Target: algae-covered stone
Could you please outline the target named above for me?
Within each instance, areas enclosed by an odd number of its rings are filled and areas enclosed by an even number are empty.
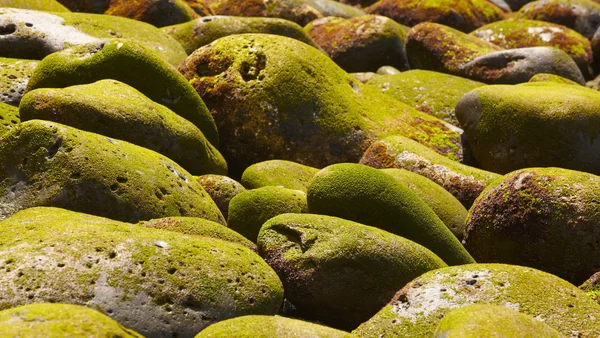
[[[454,112],[455,106],[462,96],[473,89],[484,85],[483,83],[452,75],[424,70],[410,70],[399,74],[378,76],[368,82],[367,85],[375,86],[383,93],[412,106],[416,109],[425,113],[432,115],[456,126],[459,125]]]
[[[600,272],[596,272],[587,280],[580,286],[579,287],[582,291],[586,292],[587,295],[592,299],[600,304]]]
[[[91,83],[104,79],[114,79],[130,85],[152,100],[167,107],[177,114],[191,122],[200,129],[208,141],[216,147],[218,143],[218,133],[213,119],[202,100],[184,77],[180,74],[168,63],[140,44],[132,41],[117,39],[78,46],[48,56],[38,65],[27,86],[27,91],[39,88],[61,88],[75,85]]]
[[[511,19],[496,22],[482,27],[470,33],[470,34],[495,44],[506,49],[542,46],[549,46],[558,48],[562,50],[572,57],[586,78],[590,77],[592,73],[591,67],[593,59],[591,45],[589,40],[577,32],[564,26],[542,21],[532,20],[519,20]]]
[[[592,300],[583,292],[571,284],[553,275],[531,268],[500,264],[470,264],[431,271],[414,280],[397,293],[393,300],[377,314],[353,332],[360,337],[390,337],[431,338],[441,318],[454,309],[474,304],[487,304],[504,306],[544,321],[547,325],[570,337],[592,338],[600,336],[600,324],[597,320],[600,316],[600,306]]]
[[[557,75],[545,73],[539,73],[535,75],[528,81],[531,82],[552,82],[561,84],[578,85],[582,85],[576,82]]]
[[[465,233],[465,221],[467,217],[467,211],[463,205],[451,194],[441,186],[429,179],[416,173],[402,169],[383,169],[382,171],[397,180],[416,194],[429,206],[459,240],[462,241]]]
[[[293,338],[300,337],[323,338],[351,338],[356,336],[349,333],[324,326],[299,320],[277,316],[245,316],[231,319],[230,319],[213,324],[199,333],[195,338],[220,338],[225,337],[248,338]]]
[[[0,218],[6,217],[19,210],[36,206],[53,206],[131,222],[171,216],[187,216],[204,218],[224,224],[224,218],[212,200],[191,174],[169,159],[150,150],[119,140],[83,131],[53,122],[33,120],[19,124],[0,139],[0,172],[3,178],[0,184]]]
[[[488,23],[500,20],[504,18],[504,14],[502,10],[491,3],[483,0],[473,0],[469,1],[453,0],[419,1],[420,0],[381,0],[367,9],[368,14],[377,14],[387,16],[404,25],[410,26],[414,26],[422,22],[434,22],[449,26],[464,32],[469,32]]]
[[[408,170],[424,176],[440,185],[448,191],[455,197],[468,209],[483,190],[488,185],[500,175],[462,164],[444,157],[412,140],[398,136],[394,136],[375,142],[365,153],[360,161],[360,163],[376,168],[396,168]]]
[[[27,9],[43,11],[54,12],[70,12],[70,10],[64,6],[59,2],[55,0],[0,0],[0,7],[6,7]]]
[[[551,22],[569,27],[580,33],[590,40],[597,29],[600,22],[600,4],[593,0],[541,0],[528,3],[519,10],[519,17],[535,20]]]
[[[448,264],[453,265],[470,263],[474,262],[472,258],[453,234],[440,219],[418,195],[392,177],[378,170],[364,165],[347,163],[328,166],[317,173],[313,178],[308,188],[307,199],[309,212],[334,216],[377,227],[416,242],[431,250]]]
[[[128,0],[111,0],[108,8],[103,14],[125,17],[149,23],[157,27],[161,27],[178,24],[190,21],[198,17],[195,11],[186,4],[185,0],[138,0],[134,1]]]
[[[226,219],[228,217],[229,203],[232,198],[246,190],[242,184],[226,176],[218,175],[204,175],[197,178],[198,181],[211,197]]]
[[[309,35],[305,32],[301,26],[291,21],[277,18],[255,17],[219,16],[210,16],[197,19],[193,21],[189,22],[162,28],[162,31],[168,34],[180,42],[188,54],[192,53],[197,49],[214,41],[222,37],[231,35],[253,33],[272,34],[290,37],[311,45],[316,46]]]
[[[55,208],[32,208],[18,213],[0,223],[0,265],[4,270],[0,277],[0,309],[6,309],[17,305],[45,302],[67,303],[88,306],[107,314],[119,323],[136,331],[147,337],[162,337],[169,336],[192,337],[206,326],[218,321],[238,316],[254,314],[274,315],[281,305],[283,298],[282,285],[275,272],[256,254],[244,246],[213,238],[189,235],[163,230],[147,228],[141,226]]]
[[[218,223],[204,219],[195,217],[169,217],[165,218],[155,219],[148,221],[142,221],[137,224],[148,228],[161,229],[182,233],[188,235],[195,235],[209,237],[239,244],[244,246],[256,252],[257,248],[255,244],[248,240],[238,233]]]
[[[451,311],[440,321],[432,337],[461,338],[500,337],[511,337],[534,338],[538,337],[555,338],[564,338],[563,334],[543,323],[544,318],[538,319],[518,312],[504,306],[478,304],[462,307]]]
[[[16,126],[20,121],[20,117],[18,108],[12,106],[4,103],[0,103],[0,136],[6,133]]]
[[[26,88],[28,82],[39,62],[38,61],[7,58],[0,57],[0,84],[0,102],[16,106],[18,106]]]
[[[271,0],[267,2],[263,1],[249,0],[205,0],[206,7],[215,15],[224,15],[254,17],[273,17],[285,19],[295,22],[303,26],[316,19],[329,16],[348,18],[363,15],[363,11],[354,7],[340,3],[334,0]]]
[[[23,97],[19,109],[23,121],[35,119],[52,121],[68,125],[76,128],[119,139],[153,150],[166,156],[176,162],[193,175],[198,175],[211,173],[220,174],[227,174],[227,164],[217,149],[208,142],[200,130],[190,122],[161,105],[152,101],[135,89],[121,82],[113,80],[102,80],[92,84],[68,87],[63,89],[43,88],[30,91]]]
[[[447,266],[441,259],[429,250],[414,242],[379,229],[339,218],[320,215],[284,214],[268,220],[261,229],[258,238],[258,245],[260,254],[278,274],[283,282],[286,298],[295,305],[298,311],[309,318],[342,329],[353,329],[373,315],[392,298],[395,292],[411,280],[428,271]]]
[[[310,181],[315,174],[319,171],[319,169],[307,166],[294,162],[282,160],[272,160],[254,164],[248,167],[244,172],[241,179],[242,185],[249,189],[254,189],[266,186],[279,186],[290,189],[299,190],[306,192]]]
[[[320,51],[297,40],[281,36],[261,34],[244,34],[225,37],[195,51],[179,68],[202,97],[213,115],[219,129],[221,150],[227,161],[231,175],[237,177],[249,165],[271,159],[289,160],[314,167],[321,167],[338,162],[356,162],[367,147],[378,138],[393,134],[400,134],[417,140],[443,154],[458,157],[461,152],[458,133],[443,122],[379,92],[376,88],[364,86],[345,72]]]
[[[175,65],[179,64],[186,57],[186,53],[178,42],[152,25],[134,20],[112,16],[82,13],[55,12],[51,13],[23,9],[4,8],[0,10],[0,19],[5,29],[0,37],[0,56],[29,59],[41,59],[50,54],[64,49],[74,45],[96,42],[100,39],[105,39],[117,37],[136,41],[151,50],[157,56]]]
[[[85,338],[89,337],[106,338],[120,337],[125,338],[143,338],[139,334],[124,327],[107,316],[97,311],[81,306],[74,305],[42,303],[22,306],[0,311],[0,335],[4,337],[53,338],[62,338],[66,336],[74,338]]]
[[[520,84],[516,86],[501,85],[480,87],[465,95],[456,106],[456,113],[472,148],[474,156],[483,169],[499,173],[505,173],[522,168],[554,166],[600,174],[600,141],[596,138],[600,125],[600,115],[598,109],[600,102],[600,93],[585,87],[546,82]]]
[[[308,211],[306,198],[306,194],[302,191],[270,186],[260,188],[246,191],[237,195],[230,201],[228,221],[228,227],[238,232],[251,241],[256,242],[259,231],[265,222],[271,218],[284,213],[305,213]]]
[[[467,235],[463,243],[476,260],[482,262],[495,262],[528,266],[552,273],[577,285],[581,284],[591,275],[597,271],[600,264],[600,249],[597,244],[600,240],[600,207],[597,202],[600,198],[600,177],[586,173],[558,168],[529,168],[508,174],[490,185],[475,202],[466,221]]]
[[[335,63],[348,72],[365,72],[370,71],[374,72],[382,66],[389,65],[405,71],[409,68],[404,42],[406,34],[404,27],[387,17],[374,15],[366,15],[347,19],[336,17],[328,17],[313,21],[304,28],[312,38],[332,59]]]

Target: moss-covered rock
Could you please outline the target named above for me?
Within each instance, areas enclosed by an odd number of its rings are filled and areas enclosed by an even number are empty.
[[[470,264],[431,271],[414,280],[397,293],[393,300],[377,314],[358,328],[354,333],[362,337],[392,337],[431,338],[441,318],[454,309],[474,304],[487,304],[504,306],[538,319],[567,336],[590,338],[600,336],[600,325],[597,320],[600,316],[600,306],[571,284],[553,275],[531,268],[499,264]]]
[[[382,66],[389,65],[405,71],[409,68],[404,42],[406,34],[403,27],[388,17],[373,15],[366,15],[347,19],[336,17],[329,17],[313,21],[304,28],[312,38],[332,59],[335,63],[348,72],[374,72]]]
[[[557,338],[565,338],[562,334],[549,326],[543,323],[543,318],[539,319],[518,312],[504,306],[477,304],[461,307],[451,311],[440,321],[432,337],[463,338],[496,337],[511,337],[534,338],[538,337]]]
[[[230,201],[228,221],[228,226],[253,242],[257,242],[257,237],[261,228],[266,221],[275,216],[286,213],[305,213],[308,211],[306,198],[306,194],[302,191],[283,188],[281,187],[268,186],[260,188],[246,191],[237,195]]]
[[[395,169],[383,169],[382,171],[397,180],[416,194],[429,206],[459,240],[462,241],[465,233],[465,221],[467,217],[467,210],[456,198],[441,186],[429,179],[416,173],[402,169]]]
[[[600,141],[597,137],[600,130],[600,115],[598,109],[600,102],[600,93],[584,87],[547,82],[521,84],[517,86],[500,85],[480,87],[465,95],[456,106],[456,114],[463,128],[471,146],[475,157],[483,169],[499,173],[505,173],[522,168],[554,166],[600,174]]]
[[[490,185],[478,198],[471,209],[467,221],[467,234],[464,242],[465,246],[478,262],[495,262],[528,266],[552,273],[577,285],[581,284],[591,275],[597,271],[600,264],[600,226],[600,206],[596,203],[600,198],[600,177],[591,174],[559,168],[530,168],[510,173]]]
[[[242,175],[241,182],[243,186],[249,189],[254,189],[267,186],[279,186],[290,189],[298,190],[306,192],[310,181],[315,174],[319,171],[319,169],[307,166],[294,162],[282,160],[273,160],[257,163],[252,165],[247,168]]]
[[[6,7],[26,9],[36,10],[40,11],[57,12],[70,12],[70,10],[64,6],[59,2],[55,0],[0,0],[0,7]]]
[[[545,21],[566,26],[573,29],[589,39],[591,39],[598,27],[600,14],[600,4],[592,0],[539,0],[524,5],[519,11],[519,17],[534,20]]]
[[[267,34],[272,34],[290,37],[316,47],[310,36],[305,32],[301,26],[291,21],[277,18],[255,17],[219,16],[210,16],[197,19],[193,21],[162,28],[162,31],[177,39],[189,55],[197,49],[214,41],[222,37],[238,34],[256,33]]]
[[[193,235],[209,237],[239,244],[248,248],[257,253],[257,248],[255,244],[248,240],[238,233],[221,224],[201,218],[191,217],[168,217],[166,218],[155,219],[148,221],[143,221],[138,223],[138,225],[149,228],[160,229],[182,233],[188,235]]]
[[[200,16],[211,16],[212,14],[208,8],[204,0],[184,0],[190,8],[191,8]]]
[[[580,286],[579,287],[582,291],[586,292],[587,295],[592,299],[600,304],[600,272],[596,272],[587,280]]]
[[[79,12],[100,14],[104,13],[109,6],[111,0],[56,0],[60,3],[66,7],[70,10],[74,12]]]
[[[376,88],[364,86],[341,69],[325,55],[316,49],[297,40],[281,36],[260,34],[245,34],[225,37],[197,50],[178,68],[195,88],[205,101],[216,121],[221,139],[221,151],[227,160],[231,175],[236,178],[249,165],[271,159],[289,160],[315,167],[323,167],[331,163],[342,162],[356,162],[367,147],[377,138],[392,134],[400,134],[414,139],[442,153],[451,156],[461,152],[458,133],[439,120],[378,92]]]
[[[55,12],[51,13],[23,9],[4,8],[0,10],[0,17],[3,21],[6,29],[0,37],[0,56],[27,59],[41,59],[50,54],[75,45],[96,42],[100,39],[119,38],[134,40],[143,45],[150,50],[157,56],[175,65],[179,64],[186,57],[186,53],[178,42],[152,25],[129,19],[112,16],[81,13]]]
[[[230,319],[213,324],[199,333],[195,338],[219,338],[226,337],[249,338],[292,338],[301,337],[324,338],[349,338],[356,337],[349,333],[324,326],[294,319],[277,316],[245,316],[231,319]]]
[[[0,102],[12,105],[18,107],[21,99],[25,91],[28,82],[39,62],[38,61],[7,58],[0,57],[0,69],[3,69],[0,73]]]
[[[469,34],[476,36],[504,48],[508,49],[528,47],[547,46],[559,48],[572,57],[586,78],[590,78],[593,72],[591,67],[593,59],[591,45],[589,40],[577,32],[564,26],[542,21],[510,19],[492,23],[482,27]]]
[[[404,25],[410,26],[414,26],[422,22],[434,22],[449,26],[464,32],[469,32],[481,26],[504,18],[504,14],[502,10],[491,3],[487,1],[481,0],[463,1],[459,0],[429,0],[425,1],[413,0],[381,0],[369,7],[366,11],[370,14],[377,14],[387,16]]]
[[[373,315],[392,298],[395,292],[411,280],[428,271],[447,266],[444,262],[429,250],[417,243],[376,228],[334,217],[320,215],[284,214],[268,220],[262,227],[258,237],[259,252],[280,277],[284,286],[286,299],[293,303],[303,316],[337,328],[346,329],[353,329]]]
[[[170,231],[153,229],[55,208],[32,208],[20,212],[0,223],[0,250],[3,254],[0,259],[3,272],[0,276],[0,310],[20,304],[51,302],[85,305],[109,315],[116,321],[149,337],[179,336],[190,337],[214,322],[242,315],[257,314],[274,315],[283,301],[282,285],[275,272],[256,254],[244,246],[212,238],[187,235]]]
[[[463,264],[475,262],[452,233],[433,211],[418,195],[389,175],[370,167],[364,165],[347,163],[328,166],[317,173],[313,178],[308,188],[307,197],[309,212],[339,217],[379,228],[419,243],[432,251],[450,265]]]
[[[48,56],[38,65],[27,86],[27,91],[40,88],[61,88],[75,85],[92,83],[104,79],[114,79],[130,85],[152,100],[167,107],[177,114],[191,122],[200,129],[208,141],[216,147],[218,146],[218,133],[213,119],[202,100],[184,77],[180,74],[168,63],[140,44],[132,41],[118,39],[114,39],[109,41],[105,41],[77,46]]]
[[[405,103],[420,111],[432,115],[456,126],[459,125],[454,112],[455,106],[462,96],[473,89],[484,85],[483,83],[452,75],[424,70],[410,70],[399,74],[378,76],[367,82],[367,85],[376,86],[381,92]]]
[[[211,197],[225,218],[228,218],[229,204],[232,198],[247,190],[240,183],[226,176],[218,175],[204,175],[197,178],[198,181]]]
[[[103,14],[125,17],[149,23],[157,27],[161,27],[178,24],[190,21],[198,17],[198,14],[191,8],[187,4],[184,0],[138,0],[134,1],[126,0],[111,0],[108,8]]]
[[[135,89],[121,82],[114,80],[102,80],[92,84],[68,87],[63,89],[42,88],[28,92],[22,99],[19,109],[22,121],[35,119],[52,121],[68,125],[72,127],[123,140],[153,150],[166,156],[179,164],[193,175],[198,175],[211,173],[220,174],[227,174],[227,164],[217,149],[208,142],[200,130],[190,122],[161,105],[152,101]]]
[[[12,106],[4,103],[0,103],[0,136],[6,133],[16,126],[20,121],[20,117],[19,113],[18,108]]]
[[[329,16],[342,17],[346,18],[363,15],[363,11],[357,8],[340,3],[334,0],[271,0],[267,2],[260,0],[205,0],[205,4],[214,15],[224,15],[254,17],[273,17],[285,19],[295,22],[303,26],[316,19]]]
[[[576,82],[557,75],[545,73],[540,73],[535,75],[528,81],[531,82],[552,82],[561,84],[576,85],[582,85]]]
[[[8,337],[51,338],[62,338],[66,336],[76,338],[85,338],[89,337],[106,338],[120,337],[125,338],[142,338],[142,336],[133,331],[126,328],[100,312],[81,306],[74,305],[42,303],[22,306],[0,311],[0,335]]]
[[[170,216],[187,216],[204,218],[224,224],[225,220],[212,200],[191,174],[169,159],[152,151],[126,142],[87,132],[53,122],[32,120],[19,124],[0,139],[0,171],[2,178],[0,185],[0,218],[4,218],[19,210],[36,206],[53,206],[131,222]]]
[[[455,197],[468,209],[483,190],[495,179],[501,176],[500,175],[465,165],[442,156],[412,140],[398,136],[394,136],[375,142],[364,154],[360,163],[376,168],[396,168],[408,170],[424,176],[440,185],[448,191]]]

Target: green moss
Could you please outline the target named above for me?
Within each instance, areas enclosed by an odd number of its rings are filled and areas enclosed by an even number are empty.
[[[135,89],[121,82],[113,80],[102,80],[92,84],[68,87],[63,89],[36,89],[27,93],[22,99],[19,109],[23,121],[37,119],[58,122],[80,129],[123,140],[158,152],[175,161],[191,173],[197,175],[210,173],[227,174],[227,164],[217,149],[208,142],[200,130],[190,122],[163,106],[152,101]]]
[[[419,244],[376,228],[329,216],[300,214],[283,214],[268,220],[262,227],[258,237],[259,252],[275,270],[283,281],[286,297],[301,313],[309,318],[340,329],[353,329],[373,315],[390,300],[398,289],[412,279],[430,270],[447,266],[442,260],[429,250]]]
[[[197,178],[198,182],[202,185],[226,218],[228,217],[229,204],[232,198],[247,190],[240,183],[228,177],[219,175],[204,175]]]
[[[0,294],[0,303],[19,304],[46,302],[59,302],[85,305],[110,314],[115,320],[145,335],[168,331],[183,336],[192,336],[211,323],[233,317],[250,314],[275,314],[281,305],[283,294],[281,283],[274,272],[260,257],[244,246],[212,238],[186,235],[170,231],[153,229],[55,208],[32,208],[20,212],[0,223],[0,252],[11,252],[11,257],[0,257],[0,267],[14,266],[13,270],[0,274],[0,287],[8,292]],[[7,265],[6,258],[12,258],[13,263]]]
[[[336,164],[325,168],[315,175],[310,183],[307,195],[307,200],[310,212],[340,217],[382,229],[414,241],[428,248],[450,265],[470,263],[474,261],[457,239],[425,202],[420,199],[416,194],[387,174],[367,166],[356,164]]]
[[[307,212],[306,194],[302,191],[270,186],[260,188],[246,191],[235,196],[230,203],[229,208],[228,226],[232,229],[238,232],[251,241],[256,242],[259,231],[264,223],[271,218],[284,213],[300,213]]]
[[[0,73],[0,101],[14,106],[18,106],[30,77],[38,65],[38,61],[8,58],[0,58],[0,69],[3,69]]]
[[[553,74],[543,73],[539,73],[535,75],[528,81],[531,82],[552,82],[562,84],[576,85],[580,86],[580,84],[576,82],[560,76]]]
[[[60,338],[67,336],[77,338],[82,338],[91,336],[102,338],[120,337],[125,338],[142,338],[139,334],[122,326],[110,318],[96,311],[82,306],[62,304],[33,304],[0,311],[0,335],[8,337],[37,337]]]
[[[431,338],[439,321],[453,309],[474,304],[482,304],[499,305],[515,309],[524,314],[538,318],[551,327],[567,336],[575,333],[581,337],[597,337],[600,333],[600,326],[596,320],[600,315],[600,306],[571,284],[553,275],[531,268],[499,264],[472,264],[441,269],[429,272],[414,280],[397,293],[392,302],[372,318],[360,326],[354,333],[362,337],[390,336],[394,337]]]
[[[33,120],[19,124],[0,139],[0,171],[4,176],[0,184],[0,190],[4,192],[0,198],[2,218],[24,208],[43,205],[54,206],[127,221],[136,221],[171,216],[188,216],[204,218],[225,224],[223,216],[205,191],[183,168],[164,156],[147,149],[122,141],[83,131],[52,122]]]
[[[0,102],[0,136],[6,133],[16,126],[20,121],[20,117],[18,108]]]
[[[467,216],[467,211],[463,205],[451,194],[441,186],[429,179],[416,173],[401,169],[384,169],[383,172],[391,176],[395,179],[418,195],[436,214],[452,232],[456,236],[459,241],[462,241],[465,233],[465,220]]]
[[[71,12],[67,8],[57,1],[55,0],[0,0],[0,7],[7,7],[27,9],[43,11],[58,12]]]
[[[545,0],[530,2],[524,5],[518,12],[517,17],[527,19],[551,22],[564,25],[574,29],[591,40],[597,28],[593,18],[600,12],[600,5],[592,0]],[[575,19],[581,16],[580,20]]]
[[[504,337],[514,337],[533,338],[537,337],[560,338],[565,337],[559,332],[545,324],[542,321],[502,306],[492,305],[471,305],[450,311],[439,323],[433,335],[435,337],[460,338],[472,338],[497,336]]]
[[[203,101],[182,76],[170,64],[163,60],[141,44],[126,40],[115,39],[107,41],[81,45],[50,55],[43,60],[35,70],[27,86],[27,91],[40,88],[61,88],[75,85],[91,83],[104,79],[114,79],[130,85],[154,101],[165,106],[197,126],[211,144],[218,147],[218,133],[212,117],[209,113]]]
[[[249,189],[254,189],[266,186],[280,186],[289,189],[299,190],[306,192],[309,182],[320,169],[314,168],[290,161],[280,160],[272,160],[254,164],[248,167],[244,172],[241,179],[241,183]]]

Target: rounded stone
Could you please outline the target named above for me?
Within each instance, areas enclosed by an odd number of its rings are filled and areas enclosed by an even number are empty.
[[[566,26],[573,29],[589,39],[591,39],[600,24],[600,4],[592,0],[540,0],[527,3],[518,12],[518,17],[534,20],[544,21]]]
[[[218,175],[204,175],[197,178],[198,181],[211,197],[226,219],[228,218],[229,204],[232,198],[247,190],[240,183],[226,176]]]
[[[134,1],[126,0],[111,0],[108,8],[103,14],[124,17],[149,23],[157,27],[161,27],[178,24],[190,21],[198,17],[195,11],[186,4],[185,0],[138,0]]]
[[[298,190],[306,192],[310,181],[315,174],[319,171],[319,169],[307,166],[294,162],[282,160],[272,160],[258,163],[251,165],[243,173],[241,180],[242,185],[249,189],[254,189],[267,186],[280,186],[284,188]]]
[[[0,0],[0,7],[6,7],[27,9],[50,12],[70,12],[70,10],[64,6],[58,1],[54,0]]]

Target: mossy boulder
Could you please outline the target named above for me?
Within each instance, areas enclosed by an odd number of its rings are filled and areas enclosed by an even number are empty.
[[[461,152],[458,133],[443,122],[381,93],[375,88],[364,86],[340,68],[320,51],[297,40],[281,36],[261,34],[245,34],[224,37],[196,51],[178,68],[202,97],[213,115],[219,129],[221,150],[227,161],[232,177],[238,177],[248,165],[272,159],[288,160],[315,167],[321,167],[338,162],[356,162],[367,147],[378,138],[393,134],[400,134],[417,140],[443,154],[451,156]]]
[[[516,86],[501,85],[480,87],[465,95],[456,106],[456,116],[464,129],[475,157],[483,169],[503,174],[520,168],[554,166],[600,174],[600,141],[596,138],[600,127],[600,115],[598,109],[600,102],[600,93],[585,87],[546,82],[520,84]]]
[[[70,12],[70,10],[64,6],[59,2],[55,0],[0,0],[0,7],[6,7],[26,9],[51,12]]]
[[[125,338],[143,338],[139,334],[124,327],[107,316],[99,312],[83,306],[60,304],[43,303],[22,306],[0,311],[0,335],[7,337],[52,338],[62,338],[66,336],[76,338],[85,338],[89,337],[106,338],[120,337]]]
[[[225,220],[212,200],[191,174],[169,159],[150,150],[122,141],[76,129],[56,123],[38,120],[31,120],[18,125],[0,138],[0,172],[3,176],[0,186],[0,218],[4,218],[19,210],[36,206],[53,206],[131,222],[171,216],[187,216],[204,218],[224,224]]]
[[[361,337],[395,337],[428,338],[432,337],[437,325],[444,316],[454,309],[475,304],[486,304],[503,306],[542,320],[549,326],[567,336],[573,335],[584,338],[597,337],[600,333],[600,325],[597,320],[600,316],[600,306],[571,284],[553,275],[531,268],[500,264],[471,264],[451,267],[428,272],[412,281],[396,294],[390,303],[368,321],[362,324],[354,333]]]
[[[494,337],[512,337],[533,338],[537,337],[558,338],[566,338],[561,333],[547,325],[543,321],[503,306],[493,305],[476,304],[468,306],[461,307],[451,311],[440,321],[432,337],[463,338]]]
[[[301,337],[324,338],[349,338],[356,337],[349,333],[324,326],[295,319],[276,316],[245,316],[231,319],[230,319],[213,324],[199,333],[195,338],[217,338],[226,337],[249,338],[292,338]]]
[[[68,125],[72,127],[119,139],[153,150],[166,156],[179,164],[193,175],[198,175],[211,173],[220,174],[227,174],[227,164],[216,148],[208,142],[200,130],[190,122],[164,106],[154,102],[135,89],[121,82],[114,80],[102,80],[91,84],[68,87],[63,89],[46,88],[36,89],[27,93],[22,99],[19,109],[23,121],[36,119],[52,121]]]
[[[302,191],[283,188],[279,187],[268,186],[260,188],[246,191],[237,195],[230,201],[228,221],[228,227],[238,232],[251,241],[256,243],[259,232],[264,223],[271,218],[281,214],[290,213],[305,213],[308,211],[306,198],[306,194]]]
[[[600,198],[600,177],[591,174],[559,168],[529,168],[508,174],[490,185],[478,198],[471,209],[466,222],[467,234],[463,244],[478,262],[495,262],[528,266],[552,273],[577,285],[581,284],[591,275],[597,271],[600,264],[600,249],[597,244],[600,240],[600,206],[596,203]]]
[[[383,139],[374,143],[364,154],[360,163],[376,168],[394,168],[405,169],[423,176],[437,183],[449,192],[462,203],[468,210],[479,195],[493,180],[497,179],[500,175],[462,164],[444,157],[412,140],[398,136]]]
[[[566,26],[573,29],[589,39],[591,39],[600,24],[600,4],[592,0],[540,0],[531,2],[522,7],[518,13],[519,17],[534,20],[545,21]]]
[[[586,292],[587,295],[592,299],[600,304],[600,272],[596,272],[580,286],[579,287],[582,291]]]
[[[528,81],[531,82],[552,82],[561,84],[576,85],[582,85],[576,82],[557,75],[545,73],[540,73],[535,75]]]
[[[108,8],[103,14],[129,18],[149,23],[157,27],[161,27],[178,24],[190,21],[198,17],[198,14],[191,8],[190,8],[184,0],[138,0],[134,1],[126,0],[111,0]]]
[[[18,108],[12,106],[4,103],[0,103],[0,136],[6,133],[16,126],[20,121],[20,117]]]
[[[5,291],[0,294],[0,309],[6,309],[16,305],[44,302],[70,303],[94,308],[147,337],[161,337],[168,336],[191,337],[208,325],[218,321],[238,316],[254,314],[274,315],[280,307],[283,299],[282,285],[275,272],[256,254],[244,246],[213,238],[187,235],[170,231],[149,228],[55,208],[32,208],[20,212],[0,223],[0,250],[5,253],[0,260],[4,271],[0,276],[0,288]]]
[[[272,160],[254,164],[248,167],[243,173],[241,180],[242,185],[249,189],[254,189],[267,186],[279,186],[290,189],[298,190],[306,192],[310,181],[315,174],[319,171],[319,169],[307,166],[294,162],[282,160]]]
[[[579,33],[565,26],[554,24],[547,22],[534,20],[514,19],[510,19],[492,23],[477,29],[470,34],[497,45],[505,49],[544,46],[556,47],[567,53],[575,61],[585,78],[590,78],[593,73],[592,68],[593,56],[590,41]]]
[[[310,36],[305,32],[301,26],[291,21],[277,18],[254,17],[221,16],[219,15],[200,18],[189,22],[162,28],[162,31],[168,34],[180,42],[188,54],[192,53],[197,49],[210,43],[222,37],[238,34],[258,33],[265,34],[272,34],[290,37],[316,47]]]
[[[331,58],[337,64],[347,72],[374,72],[381,67],[387,65],[406,71],[409,67],[404,42],[406,34],[404,27],[387,17],[374,15],[366,15],[347,19],[336,17],[328,17],[313,21],[306,26],[305,30],[312,38]]]
[[[75,45],[97,42],[101,39],[108,39],[116,37],[133,40],[152,50],[155,55],[174,65],[178,64],[186,58],[186,53],[177,41],[153,26],[139,21],[112,16],[83,13],[56,12],[50,13],[23,9],[4,8],[0,10],[0,19],[4,20],[5,34],[0,35],[0,56],[7,57],[29,59],[41,59],[50,54]]]
[[[206,5],[204,0],[184,0],[190,8],[191,8],[200,16],[208,16],[212,15],[212,14]]]
[[[139,43],[127,40],[115,39],[111,40],[77,46],[48,56],[36,68],[27,86],[27,91],[40,88],[62,88],[76,85],[92,83],[104,79],[113,79],[125,83],[139,91],[152,100],[167,107],[180,116],[196,125],[212,145],[218,147],[218,133],[213,119],[202,100],[193,88],[177,70],[150,50]]]
[[[34,60],[26,60],[0,57],[0,69],[3,69],[0,73],[0,102],[12,105],[18,107],[21,99],[24,94],[29,79],[33,73],[39,62]]]
[[[221,224],[201,218],[193,217],[169,217],[165,218],[155,219],[148,221],[142,221],[137,224],[139,225],[148,228],[168,230],[188,235],[194,235],[214,238],[242,245],[250,249],[255,252],[257,252],[257,248],[255,244],[248,240],[238,233]]]
[[[200,184],[207,192],[211,197],[225,218],[228,218],[229,204],[232,198],[246,190],[243,185],[233,179],[226,176],[218,175],[203,175],[197,178],[197,179]]]
[[[464,32],[469,32],[491,22],[497,21],[504,18],[504,14],[502,10],[488,1],[480,0],[465,1],[457,0],[436,0],[432,1],[406,0],[381,0],[369,7],[366,11],[370,14],[376,14],[389,17],[404,25],[410,26],[414,26],[422,22],[433,22],[449,26]]]
[[[278,274],[283,283],[286,297],[304,317],[321,322],[329,326],[347,330],[353,329],[373,315],[392,298],[395,292],[411,280],[428,271],[447,266],[441,259],[429,250],[414,242],[379,229],[339,218],[321,215],[297,214],[283,214],[268,220],[262,227],[258,237],[258,245],[260,254]]]
[[[333,0],[272,0],[268,2],[253,0],[204,0],[205,4],[214,15],[225,15],[251,17],[273,17],[285,19],[295,22],[303,26],[316,19],[329,16],[343,17],[345,18],[363,15],[363,11],[357,8],[337,2]]]
[[[416,194],[404,185],[389,175],[376,169],[364,165],[347,163],[328,166],[317,173],[313,178],[308,188],[307,197],[309,212],[339,217],[382,229],[416,242],[426,247],[450,265],[473,263],[473,259],[453,234],[427,204]]]
[[[370,86],[376,86],[381,92],[405,103],[420,111],[432,115],[453,125],[458,126],[459,124],[454,113],[455,106],[462,96],[473,89],[477,88],[484,85],[483,83],[443,73],[424,70],[410,70],[398,74],[378,76],[366,83]]]
[[[416,173],[402,169],[393,169],[382,169],[383,172],[393,177],[420,197],[436,214],[457,238],[460,242],[463,240],[465,232],[465,221],[467,217],[467,210],[456,198],[441,186],[429,179]]]

